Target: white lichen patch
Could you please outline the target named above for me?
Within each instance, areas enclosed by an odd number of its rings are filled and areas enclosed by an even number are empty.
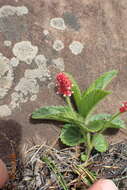
[[[54,64],[55,68],[59,69],[60,71],[64,71],[65,67],[63,58],[62,57],[58,57],[60,58],[54,59],[52,60],[53,64]]]
[[[9,106],[11,110],[16,109],[14,108],[19,108],[20,104],[22,103],[26,103],[28,101],[28,97],[23,95],[21,92],[13,92],[11,95],[11,101]]]
[[[78,41],[73,41],[69,46],[69,48],[74,55],[77,55],[81,53],[84,47],[82,43]]]
[[[59,51],[63,49],[64,47],[64,43],[60,40],[55,40],[53,44],[53,49],[56,49],[54,50]]]
[[[29,69],[25,70],[25,75],[24,73],[25,78],[30,79],[34,79],[39,78],[43,75],[42,74],[41,70],[37,69]]]
[[[22,78],[16,78],[13,91],[10,98],[11,98],[10,102],[7,107],[5,104],[0,106],[0,111],[3,113],[0,113],[0,117],[5,117],[11,115],[12,111],[17,108],[20,108],[21,105],[29,101],[35,101],[39,92],[40,87],[40,83],[42,85],[48,78],[48,82],[47,86],[50,88],[49,84],[51,84],[51,76],[50,65],[48,64],[48,60],[43,54],[37,55],[38,49],[36,46],[32,46],[30,42],[28,41],[24,41],[22,42],[16,43],[13,49],[13,54],[14,52],[15,57],[12,57],[11,60],[8,59],[1,54],[0,55],[0,98],[3,98],[7,93],[10,88],[11,88],[14,77],[13,75],[13,67],[19,67],[17,66],[23,62],[24,62],[28,64],[28,60],[31,60],[32,64],[32,68],[34,63],[35,65],[35,69],[31,68],[31,65],[27,66],[28,67],[24,72],[24,74]],[[62,57],[60,57],[56,59],[52,59],[53,66],[59,70],[64,72],[64,61]],[[16,72],[17,70],[16,68],[14,71]]]
[[[6,105],[1,105],[0,108],[0,116],[1,118],[4,117],[10,116],[11,114],[12,113],[10,108]]]
[[[12,110],[15,109],[17,107],[19,107],[20,97],[20,95],[16,92],[15,92],[11,94],[11,101],[9,106],[11,110],[12,108]]]
[[[30,101],[35,101],[37,99],[37,95],[32,95],[30,99]]]
[[[16,43],[13,48],[13,50],[12,50],[14,55],[21,61],[23,61],[28,64],[31,64],[33,59],[34,59],[38,52],[38,48],[37,46],[33,46],[30,41],[22,41],[17,43]]]
[[[47,59],[44,55],[40,54],[35,57],[35,62],[39,68],[40,67],[43,65],[46,65],[47,61]]]
[[[50,26],[56,29],[61,30],[65,30],[66,28],[66,26],[63,18],[59,17],[55,17],[57,18],[52,18],[50,21]]]
[[[32,95],[33,94],[37,94],[39,91],[39,86],[36,80],[34,79],[30,79],[23,77],[25,78],[21,78],[19,82],[15,88],[15,92],[16,91],[23,94],[25,96]]]
[[[30,101],[35,101],[37,97],[37,95],[39,91],[39,81],[45,81],[48,79],[50,79],[50,72],[47,65],[47,60],[45,56],[40,54],[35,57],[34,61],[37,67],[38,68],[32,69],[30,68],[25,70],[24,75],[24,77],[20,79],[17,85],[15,86],[14,91],[11,96],[11,100],[10,107],[12,110],[20,106],[20,104]],[[17,58],[13,58],[11,59],[11,63],[13,66],[19,63],[17,63]],[[19,62],[20,64],[20,61]]]
[[[49,33],[49,31],[45,29],[44,31],[43,29],[43,33],[46,37]]]
[[[11,101],[9,106],[12,110],[20,106],[21,103],[26,103],[32,96],[37,94],[39,91],[39,85],[35,79],[33,79],[21,78],[19,82],[16,86],[14,90],[16,90],[12,93],[11,97]]]
[[[22,16],[28,14],[28,10],[27,7],[23,6],[16,7],[14,6],[9,5],[5,5],[1,7],[0,10],[0,17],[5,17],[17,15],[15,16]]]
[[[13,74],[13,70],[10,64],[9,59],[8,59],[1,54],[0,55],[0,99],[2,99],[7,93],[10,88],[11,88],[14,77]]]
[[[16,12],[17,16],[20,16],[28,14],[28,12],[29,12],[27,7],[23,6],[18,6],[20,7],[16,7]]]
[[[4,41],[4,46],[9,47],[12,45],[12,42],[7,40]]]
[[[25,78],[28,79],[39,79],[41,81],[46,80],[47,77],[48,79],[49,75],[50,77],[49,72],[46,67],[42,67],[45,69],[41,70],[41,68],[35,69],[27,69],[25,72]]]
[[[10,61],[10,65],[14,67],[17,67],[19,64],[19,60],[17,58],[13,57]]]
[[[55,83],[54,82],[50,82],[48,85],[49,90],[50,89],[53,88],[54,90],[55,86]]]

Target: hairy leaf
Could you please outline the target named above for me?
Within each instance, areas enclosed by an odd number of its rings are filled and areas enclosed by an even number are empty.
[[[97,79],[96,78],[95,82],[93,82],[87,90],[83,92],[83,96],[89,94],[89,92],[93,91],[94,90],[100,89],[104,89],[113,78],[117,75],[118,71],[117,70],[113,70],[105,73]]]
[[[119,118],[121,117],[117,117],[113,120],[112,121],[111,123],[115,126],[112,128],[122,128],[127,129],[126,125],[124,121]]]
[[[82,134],[82,132],[81,132],[79,127],[71,124],[66,124],[62,129],[61,133],[60,138],[63,144],[65,144],[69,146],[72,146],[79,145],[79,144],[84,142],[85,140]]]
[[[119,116],[114,119],[109,123],[109,119],[110,120],[112,116],[110,114],[102,113],[103,114],[98,114],[94,115],[90,118],[90,122],[97,120],[103,120],[104,124],[106,128],[125,128],[126,130],[126,126],[124,121],[120,119],[120,117]]]
[[[88,115],[93,109],[97,104],[98,103],[103,99],[109,94],[109,92],[101,90],[94,90],[88,93],[88,94],[83,96],[80,102],[80,107],[79,105],[80,110],[80,114],[84,117],[86,118]]]
[[[95,121],[91,121],[86,125],[86,129],[87,128],[89,132],[97,132],[103,129],[104,124],[105,126],[106,121],[102,120],[93,120]]]
[[[93,136],[92,143],[93,145],[97,151],[101,152],[105,152],[108,148],[108,143],[105,137],[101,134],[96,134]]]
[[[68,106],[46,106],[48,107],[44,107],[39,109],[38,110],[33,112],[32,114],[32,118],[35,119],[47,119],[51,120],[64,121],[68,122],[71,121],[75,119],[75,115],[70,109]]]
[[[96,114],[92,115],[89,119],[91,120],[89,121],[100,120],[109,120],[111,117],[111,115],[106,113],[101,113],[103,114]]]

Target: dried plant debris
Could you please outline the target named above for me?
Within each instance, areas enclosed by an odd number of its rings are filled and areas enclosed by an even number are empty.
[[[93,152],[93,156],[91,160],[91,163],[87,169],[83,167],[82,163],[79,156],[82,151],[79,147],[71,147],[60,150],[54,148],[49,146],[45,143],[41,145],[36,145],[31,148],[24,150],[23,155],[24,153],[23,165],[20,160],[17,160],[17,169],[11,177],[9,182],[3,190],[8,190],[12,189],[17,190],[83,190],[87,189],[91,182],[94,182],[95,178],[94,172],[100,177],[108,178],[113,180],[119,188],[121,190],[125,190],[127,187],[127,143],[123,142],[122,143],[111,145],[109,150],[105,153],[101,154],[99,153]],[[89,171],[93,171],[90,176],[93,176],[88,181]]]
[[[119,189],[123,190],[127,189],[127,142],[122,142],[117,144],[111,145],[109,151],[105,152],[107,153],[100,154],[96,154],[93,156],[94,164],[92,167],[98,173],[100,177],[111,179],[114,181],[119,188]]]

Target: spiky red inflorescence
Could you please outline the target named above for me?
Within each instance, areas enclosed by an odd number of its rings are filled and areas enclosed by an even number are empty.
[[[57,91],[58,89],[57,93],[60,94],[64,95],[65,96],[71,96],[72,94],[71,87],[72,89],[72,83],[68,77],[63,73],[59,73],[56,77],[57,83]]]
[[[127,112],[127,102],[123,102],[123,103],[119,110],[121,113],[126,112]]]

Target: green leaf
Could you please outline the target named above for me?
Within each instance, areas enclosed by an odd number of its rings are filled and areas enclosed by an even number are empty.
[[[106,121],[102,120],[95,120],[90,122],[86,125],[86,129],[87,128],[89,132],[97,132],[103,129],[104,124],[105,126]]]
[[[80,102],[80,107],[79,105],[80,110],[80,114],[84,117],[86,118],[88,115],[93,109],[96,105],[98,103],[107,96],[110,92],[105,91],[101,90],[94,90],[88,93],[88,94],[83,96]]]
[[[63,144],[65,144],[69,146],[72,146],[79,145],[79,144],[84,142],[85,141],[83,136],[80,130],[80,128],[74,125],[70,124],[65,124],[67,125],[64,125],[63,129],[62,127],[60,138]]]
[[[111,117],[111,115],[106,113],[101,113],[103,114],[97,114],[93,115],[90,117],[90,121],[99,120],[109,120]]]
[[[124,121],[120,119],[120,117],[119,116],[112,120],[109,124],[110,125],[107,125],[112,116],[112,115],[104,113],[100,114],[96,114],[91,117],[89,121],[91,122],[97,120],[102,120],[106,123],[103,125],[108,126],[105,128],[125,128],[126,130],[126,126]]]
[[[73,85],[72,87],[73,95],[77,108],[79,108],[79,104],[81,99],[81,92],[79,87],[77,83],[73,77],[71,77],[73,76],[68,73],[65,73],[71,81]]]
[[[97,134],[93,136],[92,143],[96,150],[100,152],[106,152],[104,151],[108,150],[108,143],[105,137],[101,134]]]
[[[117,70],[113,70],[105,73],[96,80],[95,79],[95,83],[94,81],[87,90],[83,92],[83,96],[89,94],[89,92],[93,91],[94,90],[100,89],[104,89],[113,78],[117,75],[118,71]]]
[[[88,156],[87,157],[86,153],[82,153],[80,157],[81,161],[84,161],[82,162],[86,161]]]
[[[122,128],[127,129],[126,125],[124,121],[119,118],[121,117],[117,117],[113,120],[112,120],[111,124],[112,122],[113,126],[110,127],[112,128]]]
[[[68,106],[49,106],[41,108],[36,111],[35,110],[32,114],[32,118],[35,119],[47,119],[52,120],[63,121],[68,122],[74,120],[75,115],[70,109]]]

